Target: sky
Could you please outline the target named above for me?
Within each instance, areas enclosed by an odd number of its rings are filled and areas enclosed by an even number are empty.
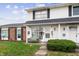
[[[23,23],[27,21],[27,11],[26,13],[25,9],[28,9],[40,6],[50,6],[56,4],[54,3],[55,4],[51,3],[0,3],[0,25],[8,24],[17,23]]]

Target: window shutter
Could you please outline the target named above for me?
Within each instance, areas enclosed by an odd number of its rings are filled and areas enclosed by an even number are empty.
[[[50,9],[47,9],[47,18],[50,18]]]
[[[33,21],[35,18],[35,11],[33,11]]]
[[[68,10],[69,12],[68,11],[69,16],[72,16],[72,8],[71,4],[68,8]]]

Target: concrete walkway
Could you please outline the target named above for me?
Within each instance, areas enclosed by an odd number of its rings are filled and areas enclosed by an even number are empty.
[[[35,56],[46,56],[47,54],[47,52],[46,43],[42,43],[39,45],[41,45],[40,49],[35,53]]]

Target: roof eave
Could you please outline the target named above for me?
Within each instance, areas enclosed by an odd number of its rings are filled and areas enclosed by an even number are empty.
[[[35,10],[45,9],[52,8],[62,7],[74,4],[72,3],[66,3],[64,4],[58,5],[51,7],[53,6],[44,7],[46,6],[40,7],[38,7],[27,9],[24,10],[28,12]]]

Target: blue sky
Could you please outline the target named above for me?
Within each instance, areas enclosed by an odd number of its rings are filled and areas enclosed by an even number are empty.
[[[52,4],[55,5],[52,3],[0,3],[0,25],[8,24],[15,23],[22,23],[28,20],[26,19],[27,15],[27,12],[23,10],[25,10],[26,9],[35,7],[40,6],[51,6]]]

